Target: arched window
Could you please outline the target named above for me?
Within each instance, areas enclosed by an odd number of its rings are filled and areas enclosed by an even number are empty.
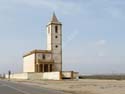
[[[58,33],[58,26],[55,26],[55,33]]]

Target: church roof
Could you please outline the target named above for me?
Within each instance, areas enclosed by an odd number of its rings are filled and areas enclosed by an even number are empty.
[[[51,19],[51,22],[59,22],[54,12],[53,15]]]
[[[50,25],[52,23],[57,24],[61,24],[61,21],[60,23],[56,16],[54,11],[53,14],[49,23]]]
[[[23,55],[23,57],[25,57],[35,53],[51,53],[51,51],[47,50],[40,50],[34,49],[36,50],[33,50]]]

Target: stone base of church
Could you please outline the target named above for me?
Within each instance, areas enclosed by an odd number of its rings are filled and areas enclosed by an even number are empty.
[[[11,74],[10,77],[7,75],[6,74],[6,78],[14,79],[18,79],[31,80],[55,80],[70,79],[78,79],[78,75],[79,77],[78,72],[68,71],[63,71],[61,72],[51,72],[37,73],[33,72],[21,73]]]

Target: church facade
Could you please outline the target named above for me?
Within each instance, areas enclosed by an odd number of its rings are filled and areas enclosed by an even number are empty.
[[[45,50],[38,50],[36,49],[27,53],[23,56],[23,72],[51,72],[62,71],[62,26],[61,22],[59,22],[54,12],[53,15],[50,21],[46,27],[47,29],[47,49]]]

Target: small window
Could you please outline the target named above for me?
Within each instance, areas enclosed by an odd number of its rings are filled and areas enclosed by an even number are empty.
[[[55,26],[55,33],[58,33],[58,26]]]
[[[58,36],[55,36],[55,38],[58,38]]]
[[[44,60],[46,58],[44,53],[42,57]]]
[[[54,46],[57,48],[58,48],[58,45]]]

